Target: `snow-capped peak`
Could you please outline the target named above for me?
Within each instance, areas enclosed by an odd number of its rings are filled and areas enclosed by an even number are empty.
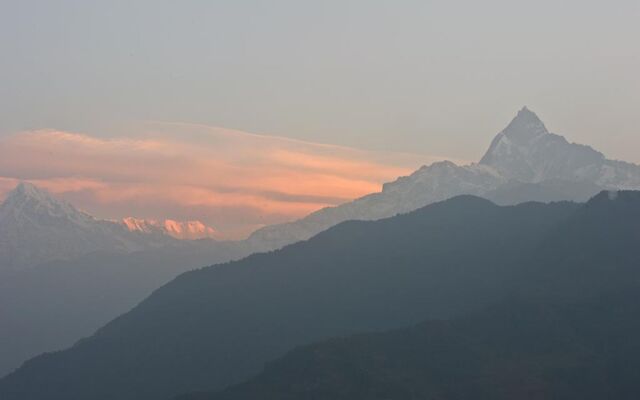
[[[22,181],[9,193],[4,203],[8,203],[11,201],[15,201],[31,199],[35,200],[42,203],[48,203],[53,201],[53,200],[49,193],[44,190],[39,188],[32,184],[28,182]]]
[[[490,166],[502,173],[505,173],[504,163],[508,164],[506,176],[510,178],[519,177],[523,174],[528,175],[525,180],[534,179],[528,165],[521,164],[528,164],[527,159],[541,141],[545,141],[552,136],[538,116],[525,106],[517,114],[507,126],[495,137],[483,158],[481,159],[480,164]]]
[[[534,183],[552,180],[561,180],[575,182],[590,182],[605,188],[637,188],[640,184],[640,166],[608,160],[603,154],[587,146],[571,143],[561,136],[549,132],[535,113],[524,107],[502,132],[497,135],[480,163],[493,168],[507,179],[523,182]]]
[[[199,221],[179,221],[168,219],[164,220],[144,219],[128,217],[121,220],[121,224],[128,230],[132,232],[157,233],[168,235],[174,238],[184,240],[192,240],[217,238],[219,235],[215,229],[210,227]]]
[[[535,113],[531,111],[525,106],[518,112],[516,116],[502,132],[503,135],[512,140],[520,142],[532,140],[549,133],[544,124]]]
[[[48,192],[30,183],[23,182],[10,192],[0,207],[0,273],[34,266],[48,261],[68,259],[96,251],[105,251],[115,253],[127,253],[172,243],[176,240],[167,235],[144,235],[139,232],[133,233],[114,222],[98,219],[77,209],[70,204],[54,197]]]
[[[18,215],[29,216],[45,216],[59,218],[65,218],[77,220],[90,220],[94,218],[75,209],[72,205],[62,200],[56,199],[47,191],[36,186],[31,183],[22,181],[7,196],[5,200],[0,207],[0,216],[6,216],[10,214],[17,218]]]
[[[12,192],[16,195],[19,195],[28,197],[41,198],[46,198],[50,197],[48,193],[44,190],[39,188],[33,184],[25,181],[21,181]]]

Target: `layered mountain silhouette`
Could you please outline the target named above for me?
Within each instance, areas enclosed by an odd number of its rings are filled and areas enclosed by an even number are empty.
[[[2,280],[0,294],[0,376],[19,366],[22,361],[41,352],[68,347],[79,338],[90,334],[105,323],[140,302],[153,290],[179,274],[199,266],[234,260],[258,251],[269,251],[308,238],[346,220],[374,220],[412,211],[429,204],[462,194],[479,195],[501,205],[510,205],[532,200],[547,202],[563,200],[585,201],[603,189],[638,188],[639,166],[610,160],[588,147],[569,143],[561,137],[548,132],[537,116],[525,107],[495,139],[480,163],[464,166],[443,162],[423,167],[411,175],[385,185],[382,192],[369,195],[338,207],[323,209],[301,220],[260,230],[247,240],[238,242],[202,242],[184,243],[151,229],[152,235],[133,232],[109,221],[101,221],[54,199],[45,192],[27,184],[20,185],[5,201],[0,210],[0,270],[13,272]],[[203,379],[196,386],[184,387],[184,391],[217,388],[241,379],[243,374],[229,373],[227,378]],[[259,371],[263,360],[280,355],[290,347],[284,347],[260,358],[246,370]]]
[[[640,311],[640,251],[634,249],[640,241],[640,192],[613,192],[601,192],[544,235],[533,252],[523,255],[522,266],[507,284],[512,289],[501,301],[464,316],[423,322],[416,326],[383,333],[363,334],[334,339],[298,348],[280,359],[268,363],[262,373],[246,382],[216,393],[199,393],[179,396],[179,400],[196,400],[313,399],[317,400],[434,399],[453,400],[476,399],[635,399],[640,388],[640,320],[636,317]]]
[[[562,200],[585,201],[602,190],[627,189],[640,189],[640,166],[619,161],[607,160],[604,155],[587,146],[571,143],[561,136],[549,132],[537,115],[524,107],[501,133],[496,136],[488,150],[479,163],[463,166],[459,166],[449,161],[438,162],[421,168],[409,176],[384,185],[382,191],[336,207],[323,209],[295,222],[265,227],[255,232],[248,240],[257,248],[271,249],[309,238],[333,225],[346,220],[375,220],[411,211],[432,203],[465,194],[481,196],[505,205],[526,201],[558,201]]]
[[[248,253],[273,250],[300,240],[305,240],[330,227],[347,220],[375,220],[415,210],[429,204],[463,194],[482,196],[502,205],[510,205],[525,201],[585,201],[602,190],[640,189],[640,166],[619,161],[608,160],[600,153],[587,146],[570,143],[563,137],[549,132],[536,114],[524,107],[504,130],[496,136],[487,152],[479,163],[463,166],[445,161],[422,167],[411,175],[384,185],[382,192],[372,194],[336,207],[325,208],[297,221],[263,228],[251,235],[243,245]],[[60,259],[69,259],[98,250],[125,253],[169,244],[172,237],[195,239],[215,236],[215,232],[197,222],[187,223],[149,221],[126,219],[122,223],[100,220],[77,210],[71,205],[55,199],[45,192],[28,183],[22,183],[11,193],[0,207],[0,269],[14,269]]]
[[[82,337],[90,335],[107,322],[130,309],[157,288],[183,272],[209,264],[240,258],[250,252],[240,243],[225,243],[208,240],[190,241],[177,240],[162,229],[150,229],[140,232],[126,228],[118,222],[97,219],[54,197],[44,190],[26,182],[20,184],[9,194],[0,208],[0,377],[20,366],[22,362],[43,352],[66,348]]]
[[[514,294],[522,294],[532,301],[578,303],[610,293],[633,289],[640,278],[637,217],[640,212],[640,195],[636,192],[604,192],[584,205],[569,203],[529,203],[504,208],[477,197],[462,196],[403,215],[374,222],[345,222],[311,239],[271,253],[253,255],[243,260],[187,273],[157,291],[140,305],[66,351],[42,355],[0,381],[0,396],[4,399],[141,399],[166,398],[190,391],[219,390],[257,374],[264,363],[297,346],[331,337],[410,326],[426,319],[452,319],[484,308]]]

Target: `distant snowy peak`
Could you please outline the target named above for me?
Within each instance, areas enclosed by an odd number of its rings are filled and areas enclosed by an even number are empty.
[[[11,209],[17,212],[27,211],[29,209],[39,209],[45,211],[49,211],[53,213],[61,213],[59,212],[70,213],[75,212],[75,209],[69,204],[54,198],[47,192],[28,182],[20,182],[7,196],[2,206],[3,210]]]
[[[32,224],[37,225],[58,224],[62,221],[68,221],[75,224],[85,225],[97,222],[95,218],[85,213],[78,210],[70,204],[62,200],[56,199],[46,191],[28,182],[21,182],[8,195],[0,207],[0,219],[6,223],[9,218],[16,223]]]
[[[489,149],[479,164],[491,167],[506,179],[529,183],[535,183],[553,180],[561,180],[596,184],[606,188],[624,188],[629,189],[640,188],[640,167],[632,164],[609,160],[601,153],[588,146],[568,142],[564,137],[549,132],[537,115],[524,107],[505,129],[496,136]]]
[[[514,141],[525,142],[533,140],[549,133],[549,132],[539,117],[525,106],[521,109],[510,123],[501,133]]]
[[[481,159],[480,164],[499,167],[501,162],[506,160],[513,161],[527,154],[531,148],[535,146],[536,141],[548,139],[549,132],[544,124],[535,113],[530,111],[525,105],[517,114],[504,130],[499,133],[494,139],[484,157]]]
[[[495,138],[479,164],[460,166],[448,161],[439,162],[423,167],[409,175],[383,185],[383,192],[371,194],[336,207],[325,208],[297,221],[262,228],[252,234],[249,241],[255,249],[271,249],[308,238],[340,222],[352,219],[361,220],[374,220],[412,211],[432,203],[465,194],[483,196],[503,204],[513,204],[525,201],[585,200],[603,189],[640,189],[640,167],[633,164],[608,160],[603,155],[590,147],[571,143],[561,136],[549,132],[545,125],[535,113],[525,106]]]
[[[155,233],[165,234],[177,239],[184,240],[214,239],[219,237],[219,233],[213,228],[206,225],[200,221],[179,221],[168,219],[164,220],[142,219],[131,217],[127,217],[120,222],[126,229],[132,232]]]
[[[51,197],[47,191],[43,190],[28,182],[20,182],[9,194],[6,200],[9,201],[20,202],[28,200],[32,200],[37,203],[44,204],[42,205],[57,206],[63,202],[56,200],[52,197]]]
[[[119,224],[109,221],[97,219],[90,215],[78,210],[70,204],[54,197],[46,191],[24,181],[10,192],[0,207],[0,273],[14,271],[51,261],[68,259],[97,251],[104,251],[114,253],[125,253],[163,246],[177,241],[169,235],[154,235],[137,232],[131,232]]]

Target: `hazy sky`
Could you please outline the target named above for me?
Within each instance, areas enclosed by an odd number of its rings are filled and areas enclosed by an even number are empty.
[[[551,130],[602,149],[611,156],[640,162],[640,76],[640,2],[636,0],[438,1],[421,0],[225,1],[20,1],[3,1],[0,16],[0,132],[38,128],[51,128],[109,136],[131,121],[150,120],[190,122],[372,149],[388,149],[477,159],[486,148],[488,140],[525,104],[538,113]]]
[[[565,135],[569,140],[589,144],[611,157],[640,163],[640,1],[552,1],[304,0],[164,1],[0,1],[0,155],[0,196],[14,184],[16,178],[35,180],[103,216],[190,217],[194,215],[236,233],[263,224],[295,218],[321,206],[333,204],[375,190],[381,182],[443,156],[459,160],[478,160],[495,134],[502,129],[524,104],[539,114],[551,131]],[[198,197],[204,204],[181,203],[179,207],[148,203],[169,182],[172,195]],[[270,135],[264,140],[242,133],[202,127],[220,127]],[[316,143],[353,147],[367,151],[321,146]],[[184,176],[202,176],[197,186]],[[16,149],[30,149],[30,157],[20,156]],[[92,188],[92,202],[85,195]],[[71,163],[75,157],[87,163]],[[274,135],[302,141],[287,141]],[[197,173],[204,167],[209,175]]]
[[[241,238],[261,226],[297,219],[323,207],[339,204],[379,190],[382,183],[410,173],[421,165],[439,160],[438,158],[402,153],[364,151],[340,146],[319,144],[280,137],[256,135],[238,131],[188,124],[150,123],[136,128],[137,137],[99,138],[83,134],[51,130],[28,131],[0,137],[0,198],[18,184],[19,180],[28,180],[98,217],[116,219],[128,216],[155,219],[199,220],[217,229],[222,237]]]

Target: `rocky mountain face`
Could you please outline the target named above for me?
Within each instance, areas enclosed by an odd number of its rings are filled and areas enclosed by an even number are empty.
[[[553,180],[562,180],[572,182],[592,183],[608,189],[636,189],[640,187],[640,166],[628,163],[606,159],[604,155],[588,146],[568,142],[564,137],[549,132],[541,120],[531,111],[524,107],[503,131],[498,134],[480,163],[493,169],[506,179],[529,183],[535,183]]]
[[[640,189],[640,166],[624,162],[611,160],[590,147],[569,142],[563,137],[549,132],[537,115],[524,107],[501,133],[497,135],[486,153],[479,163],[462,166],[446,161],[422,167],[411,175],[384,185],[382,191],[336,207],[322,209],[300,220],[290,223],[265,227],[255,232],[249,239],[254,248],[264,250],[278,248],[284,245],[308,238],[340,222],[348,220],[374,220],[408,212],[438,201],[464,194],[482,196],[504,205],[515,204],[525,201],[559,201],[563,200],[584,201],[602,190],[613,189]]]
[[[69,259],[96,251],[105,251],[117,253],[129,253],[135,251],[158,247],[171,243],[175,240],[168,235],[132,232],[113,222],[97,219],[65,202],[54,198],[47,192],[23,181],[7,197],[0,207],[0,273],[19,270],[37,265],[44,262]]]

